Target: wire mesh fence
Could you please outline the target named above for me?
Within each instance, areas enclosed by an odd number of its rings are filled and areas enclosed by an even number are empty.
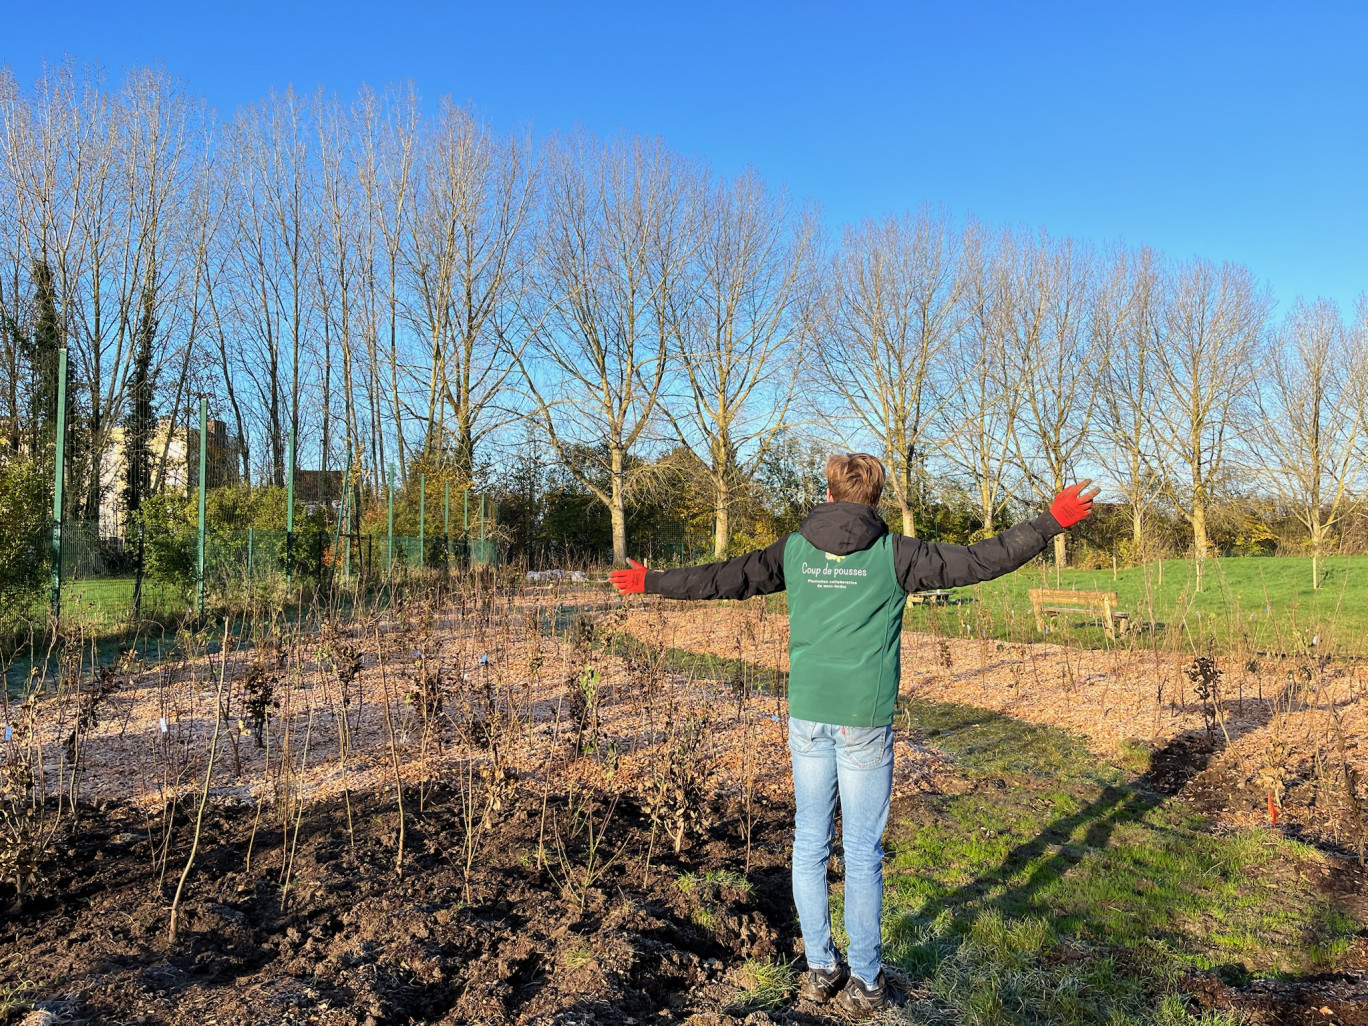
[[[512,496],[510,524],[501,528],[499,502],[439,470],[431,482],[425,472],[410,473],[397,487],[393,475],[347,457],[345,469],[297,467],[297,438],[288,437],[284,466],[274,468],[275,484],[248,486],[246,448],[223,421],[210,418],[207,400],[201,398],[197,415],[152,418],[138,431],[118,426],[95,457],[77,447],[78,460],[66,461],[66,432],[59,418],[47,455],[34,459],[24,502],[25,524],[0,526],[25,535],[6,547],[9,565],[0,568],[0,619],[0,637],[12,629],[29,633],[74,614],[112,626],[142,619],[208,613],[261,593],[294,602],[341,588],[361,591],[497,563],[510,554],[525,563],[564,565],[604,559],[609,545],[606,520],[587,500],[582,517],[549,516],[545,498]],[[653,562],[687,559],[697,547],[683,527],[652,511],[633,536],[640,553]]]
[[[493,538],[346,533],[316,520],[302,530],[205,528],[203,569],[199,560],[198,526],[143,531],[135,537],[100,537],[98,521],[64,522],[60,538],[60,609],[63,614],[81,613],[108,622],[189,611],[198,603],[201,587],[210,605],[241,595],[247,590],[285,582],[306,592],[342,588],[363,589],[414,578],[418,575],[440,576],[499,562],[500,543]]]
[[[225,529],[205,526],[203,569],[200,565],[198,525],[146,528],[124,537],[101,536],[99,521],[65,521],[60,532],[60,610],[68,614],[79,610],[110,622],[134,617],[185,611],[198,602],[201,584],[210,604],[256,586],[286,581],[303,589],[368,588],[421,574],[442,575],[500,562],[500,541],[487,537],[381,534],[338,531],[336,525],[316,519],[297,531],[265,528]],[[51,545],[34,544],[34,558],[46,557]]]

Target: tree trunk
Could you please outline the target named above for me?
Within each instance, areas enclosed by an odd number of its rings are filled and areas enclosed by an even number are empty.
[[[1208,538],[1204,502],[1194,502],[1191,519],[1194,535],[1195,588],[1198,592],[1202,591],[1205,564],[1207,557]]]
[[[985,481],[979,485],[981,512],[983,523],[983,530],[985,537],[991,536],[994,530],[995,520],[995,493]]]
[[[611,485],[610,500],[610,514],[614,555],[614,564],[625,565],[627,561],[627,544],[626,540],[624,455],[622,449],[614,447],[610,454]]]
[[[614,557],[614,564],[625,565],[627,562],[627,552],[625,514],[625,507],[619,494],[615,496],[610,511]]]
[[[715,518],[714,557],[719,560],[724,558],[730,540],[729,513],[730,489],[725,481],[715,481]]]
[[[1324,525],[1316,521],[1312,526],[1310,533],[1312,549],[1312,576],[1313,590],[1318,590],[1321,586],[1321,577],[1320,573],[1321,555],[1326,533]]]
[[[901,509],[903,529],[903,534],[911,539],[916,537],[915,519],[913,513],[907,503],[900,503]]]
[[[389,309],[390,381],[392,406],[394,422],[395,450],[395,457],[399,465],[401,487],[407,480],[407,467],[405,461],[405,448],[402,425],[402,408],[400,398],[397,347],[397,297],[396,290],[397,254],[391,251],[389,273]]]
[[[455,460],[457,473],[465,480],[473,482],[474,464],[474,446],[473,429],[468,408],[458,411],[457,438]]]

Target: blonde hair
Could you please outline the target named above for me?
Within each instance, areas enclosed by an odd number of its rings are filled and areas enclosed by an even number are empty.
[[[885,472],[881,463],[875,456],[863,453],[830,454],[826,464],[826,472],[831,500],[855,502],[876,507],[879,502],[885,482]]]

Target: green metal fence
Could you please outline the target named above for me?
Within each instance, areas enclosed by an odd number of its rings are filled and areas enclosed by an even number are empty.
[[[342,533],[316,523],[293,533],[273,529],[205,530],[202,577],[199,562],[198,525],[150,534],[143,538],[141,594],[135,594],[139,563],[137,539],[101,537],[98,522],[66,521],[61,529],[61,614],[113,624],[134,616],[151,617],[199,610],[201,591],[208,607],[249,594],[252,589],[284,583],[306,595],[318,588],[364,590],[416,579],[458,573],[471,566],[496,564],[499,557],[499,544],[491,538]]]
[[[184,427],[181,484],[169,489],[178,499],[158,507],[156,495],[145,500],[139,516],[115,516],[112,523],[76,520],[66,512],[64,402],[59,392],[50,547],[33,549],[48,552],[51,619],[79,613],[108,621],[187,610],[204,616],[206,602],[228,601],[245,589],[282,582],[304,594],[314,589],[387,587],[416,575],[449,574],[465,567],[498,562],[497,503],[465,490],[453,496],[445,483],[438,501],[427,493],[426,476],[419,474],[418,536],[395,533],[393,475],[380,499],[389,506],[385,533],[361,531],[360,487],[349,459],[336,494],[313,504],[302,520],[296,517],[296,438],[289,437],[286,476],[288,486],[283,528],[208,524],[208,497],[211,479],[221,482],[235,479],[210,459],[225,460],[223,444],[211,446],[207,399],[200,398],[197,439]],[[59,360],[59,382],[65,390],[65,350]],[[337,471],[311,472],[317,482]],[[116,486],[121,477],[117,467],[112,476]]]

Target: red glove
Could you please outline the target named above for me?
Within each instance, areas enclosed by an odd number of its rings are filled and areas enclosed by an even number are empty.
[[[1085,492],[1081,491],[1091,483],[1090,479],[1086,479],[1064,489],[1055,498],[1050,508],[1050,512],[1064,529],[1068,529],[1090,514],[1093,499],[1100,491],[1100,487],[1094,487]]]
[[[629,558],[632,569],[621,569],[610,572],[609,580],[623,595],[644,593],[645,588],[646,566]]]

